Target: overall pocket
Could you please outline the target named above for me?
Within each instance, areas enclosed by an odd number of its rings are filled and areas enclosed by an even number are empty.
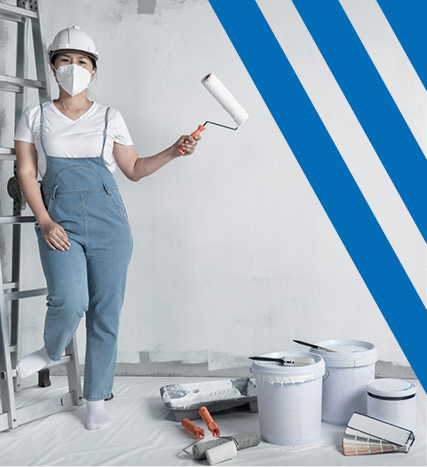
[[[120,194],[118,190],[116,189],[111,189],[110,193],[113,204],[114,204],[115,208],[122,218],[129,224],[128,215],[127,217],[127,212]]]

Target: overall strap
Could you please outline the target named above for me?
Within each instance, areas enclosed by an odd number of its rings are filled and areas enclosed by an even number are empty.
[[[104,150],[107,136],[108,120],[108,116],[110,108],[109,106],[106,111],[105,118],[105,122],[104,135],[102,149],[101,156],[101,158],[104,162]]]
[[[46,164],[48,163],[47,161],[48,159],[46,151],[44,146],[43,139],[43,131],[44,119],[43,106],[41,103],[40,106],[41,111],[40,118],[40,139],[42,148],[46,158]]]

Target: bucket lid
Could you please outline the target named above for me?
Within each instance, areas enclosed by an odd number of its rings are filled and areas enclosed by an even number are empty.
[[[382,379],[377,379],[370,382],[366,385],[367,391],[374,396],[378,396],[386,398],[393,398],[399,399],[404,398],[415,395],[417,391],[417,387],[412,383],[408,381],[399,379],[391,378],[386,378]]]
[[[324,359],[327,367],[355,367],[371,365],[378,360],[378,354],[377,350],[373,344],[364,341],[354,340],[326,340],[315,343],[318,345],[330,349],[340,351],[338,352],[331,352],[315,349],[311,349],[310,352],[321,355]]]
[[[277,358],[285,357],[290,359],[297,358],[312,359],[313,363],[300,366],[292,365],[282,365],[281,363],[256,360],[252,361],[252,373],[264,376],[270,383],[289,384],[300,383],[317,379],[323,377],[325,370],[325,364],[322,356],[316,354],[312,354],[308,352],[288,351],[275,352],[262,355],[262,357]]]

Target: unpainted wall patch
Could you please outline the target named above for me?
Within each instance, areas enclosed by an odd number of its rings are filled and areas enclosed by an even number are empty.
[[[154,14],[155,12],[156,4],[156,0],[138,0],[138,14]]]

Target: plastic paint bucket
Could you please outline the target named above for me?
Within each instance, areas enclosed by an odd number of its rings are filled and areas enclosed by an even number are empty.
[[[333,424],[346,425],[354,412],[367,414],[366,399],[366,384],[375,378],[375,364],[378,358],[378,352],[374,345],[367,342],[356,340],[325,340],[315,344],[338,352],[340,353],[311,349],[311,352],[321,355],[325,359],[326,370],[323,382],[322,411],[322,421]]]
[[[269,353],[262,356],[275,358],[286,357],[294,358],[298,357],[315,359],[312,364],[302,366],[284,365],[280,363],[260,361],[254,360],[252,364],[252,372],[256,379],[258,407],[261,438],[267,442],[279,445],[296,445],[309,443],[320,437],[321,427],[322,379],[325,372],[325,363],[321,356],[304,352],[290,352]]]
[[[417,388],[413,383],[400,379],[387,378],[370,381],[366,386],[367,398],[367,415],[410,430],[415,434],[417,429],[417,415],[416,396]]]

